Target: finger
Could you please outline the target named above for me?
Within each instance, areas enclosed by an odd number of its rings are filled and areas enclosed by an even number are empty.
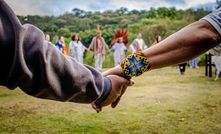
[[[134,85],[134,80],[130,79],[130,86]]]
[[[121,98],[119,96],[115,101],[111,103],[111,107],[114,108],[117,106]]]
[[[102,109],[99,104],[98,106],[97,104],[93,102],[94,103],[91,103],[92,108],[98,113],[101,111],[102,111]]]
[[[125,92],[127,88],[126,86],[123,86],[120,96],[113,102],[111,103],[111,107],[114,108],[117,106],[122,96]]]
[[[129,86],[130,86],[134,85],[134,80],[130,79],[123,78],[122,80],[121,78],[122,82],[121,80],[122,85]]]

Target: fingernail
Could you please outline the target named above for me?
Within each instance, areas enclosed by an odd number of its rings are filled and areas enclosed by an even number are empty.
[[[130,80],[130,84],[133,85],[134,84],[134,80]]]

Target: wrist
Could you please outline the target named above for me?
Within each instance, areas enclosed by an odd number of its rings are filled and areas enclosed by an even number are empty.
[[[147,59],[144,55],[143,51],[139,50],[141,51],[138,51],[133,54],[127,56],[124,60],[119,63],[119,64],[123,70],[125,75],[125,76],[129,77],[138,76],[142,74],[147,71],[151,70],[151,67],[148,60]]]
[[[99,105],[105,101],[109,95],[112,89],[112,83],[110,79],[111,78],[105,77],[104,78],[104,86],[103,91],[101,95],[95,102],[95,104],[98,104]]]

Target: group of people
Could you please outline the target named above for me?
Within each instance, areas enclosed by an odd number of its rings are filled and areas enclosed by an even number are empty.
[[[94,53],[93,54],[94,64],[96,69],[100,71],[102,71],[102,65],[105,58],[106,51],[110,52],[113,51],[114,53],[114,66],[117,66],[124,58],[125,60],[125,52],[127,51],[131,52],[132,54],[138,51],[139,50],[144,50],[148,48],[143,39],[142,38],[142,34],[138,32],[136,39],[134,39],[130,45],[128,51],[126,45],[123,42],[123,37],[119,37],[114,44],[109,50],[109,48],[104,39],[102,35],[101,31],[97,31],[97,32],[96,36],[92,39],[91,43],[88,48],[84,46],[80,40],[80,39],[79,35],[75,34],[71,36],[71,42],[70,40],[68,51],[67,49],[64,42],[64,37],[59,35],[58,40],[55,44],[56,47],[66,55],[68,55],[72,57],[77,61],[82,64],[83,64],[83,57],[85,49],[88,53],[91,49]],[[198,57],[197,57],[189,61],[190,68],[199,68],[198,63]],[[181,74],[183,75],[185,73],[187,62],[183,62],[185,63],[178,64],[179,69]],[[154,41],[150,46],[151,47],[157,44],[162,40],[161,36],[157,35]],[[47,34],[45,34],[45,40],[49,41],[50,43],[50,36]]]
[[[29,24],[21,25],[15,14],[4,0],[0,0],[0,62],[5,64],[0,65],[0,85],[8,88],[12,90],[18,87],[27,94],[38,98],[62,101],[67,101],[71,102],[92,104],[92,107],[98,112],[100,112],[104,106],[111,105],[113,108],[117,106],[128,86],[132,86],[134,83],[131,77],[140,75],[148,71],[189,61],[221,43],[221,15],[220,17],[221,11],[220,5],[215,11],[196,22],[189,25],[178,31],[157,44],[147,49],[129,55],[118,65],[102,73],[92,67],[80,63],[70,57],[58,52],[59,50],[44,39],[44,33],[34,26]],[[102,55],[98,50],[106,48],[101,48],[97,45],[95,46],[91,45],[89,48],[97,50]],[[95,38],[93,42],[100,42],[102,45],[102,39]],[[135,58],[138,62],[133,62]]]
[[[97,32],[96,36],[92,39],[91,43],[88,48],[84,46],[80,40],[80,39],[79,35],[75,34],[71,36],[71,41],[70,41],[68,49],[67,49],[65,44],[64,37],[63,36],[59,36],[57,41],[54,45],[64,54],[72,57],[77,61],[82,64],[83,64],[83,59],[84,51],[93,51],[93,56],[95,68],[100,71],[102,71],[102,66],[104,59],[105,61],[105,56],[106,52],[110,52],[113,51],[114,53],[114,65],[117,66],[121,60],[122,61],[125,57],[125,52],[127,51],[134,53],[139,50],[144,50],[148,47],[147,46],[142,38],[141,32],[137,34],[137,38],[130,44],[129,49],[128,51],[126,45],[125,43],[124,45],[123,38],[124,37],[119,37],[110,49],[109,48],[104,39],[102,35],[101,31],[97,31]],[[51,43],[49,34],[45,34],[45,40]],[[156,41],[157,39],[157,43],[161,40],[161,36],[157,36]]]

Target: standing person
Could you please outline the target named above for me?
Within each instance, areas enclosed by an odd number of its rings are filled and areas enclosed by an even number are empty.
[[[147,46],[142,38],[142,34],[140,32],[139,34],[138,32],[137,37],[132,43],[129,47],[129,51],[132,53],[134,53],[139,50],[144,50],[148,47]]]
[[[127,49],[124,43],[123,42],[123,37],[119,37],[121,38],[118,38],[116,43],[112,46],[110,50],[113,51],[114,51],[114,58],[115,66],[117,66],[121,60],[122,61],[125,57],[125,52]]]
[[[106,49],[109,53],[110,51],[107,44],[106,43],[104,39],[101,35],[102,35],[101,32],[102,31],[97,31],[97,35],[94,37],[93,38],[91,43],[88,48],[88,51],[90,51],[90,48],[92,50],[94,54],[93,55],[95,63],[95,68],[100,71],[102,70],[102,64],[105,59]]]
[[[69,53],[67,49],[65,44],[64,37],[63,36],[59,36],[57,42],[56,41],[55,45],[63,54],[68,55],[69,55]]]
[[[161,36],[157,35],[155,38],[155,40],[151,46],[153,46],[160,42],[161,40]]]
[[[57,42],[54,44],[63,54],[63,50],[64,38],[63,36],[58,36]]]
[[[198,63],[198,57],[195,58],[190,61],[190,68],[199,68]]]
[[[83,56],[84,52],[86,49],[86,47],[81,43],[80,38],[77,34],[74,34],[73,36],[72,34],[71,41],[69,44],[69,50],[70,56],[74,58],[76,60],[82,64],[83,64]]]
[[[112,108],[115,108],[123,94],[126,90],[127,86],[131,86],[133,82],[122,77],[114,75],[106,76],[105,77],[97,70],[89,66],[81,64],[69,56],[65,56],[64,54],[60,53],[58,49],[54,46],[45,41],[43,32],[34,26],[29,24],[21,25],[18,18],[4,0],[0,0],[0,62],[5,64],[0,65],[0,85],[12,90],[18,87],[27,94],[38,98],[54,100],[64,102],[64,101],[87,104],[94,104],[93,107],[97,112],[101,111],[103,107],[110,104]]]
[[[185,73],[185,71],[187,63],[185,62],[186,63],[182,63],[178,65],[180,70],[181,75],[184,75]]]
[[[45,41],[51,44],[52,45],[53,45],[51,41],[50,40],[50,35],[49,34],[45,34]]]
[[[45,40],[48,42],[52,44],[50,41],[50,35],[49,34],[45,34]]]

